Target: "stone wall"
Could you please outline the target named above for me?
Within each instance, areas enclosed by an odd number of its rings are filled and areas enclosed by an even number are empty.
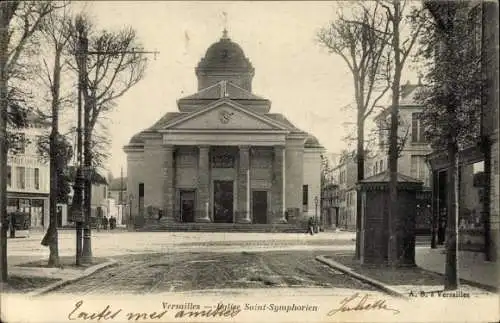
[[[143,174],[144,192],[144,207],[151,206],[158,208],[163,208],[163,183],[162,179],[163,177],[162,170],[164,166],[166,156],[160,140],[148,140],[145,145],[144,150],[144,157],[143,168],[140,172]]]
[[[318,215],[319,213],[319,200],[321,196],[321,170],[321,152],[316,149],[305,149],[304,153],[303,172],[303,185],[308,185],[308,210],[307,214],[303,214],[303,217],[306,218],[315,215],[315,197],[318,197]]]
[[[304,147],[287,146],[285,151],[286,157],[285,157],[286,179],[285,177],[286,185],[286,209],[292,208],[302,210],[302,193],[304,180],[303,176],[304,166]]]

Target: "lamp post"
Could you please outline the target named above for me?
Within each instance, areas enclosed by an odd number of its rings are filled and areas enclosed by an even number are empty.
[[[85,176],[83,180],[82,188],[84,200],[83,201],[82,211],[84,215],[82,258],[83,262],[88,263],[92,261],[91,232],[91,193],[92,189],[91,180],[91,162],[92,158],[90,144],[91,140],[90,135],[90,118],[91,120],[90,111],[96,104],[96,95],[92,95],[85,100],[83,112],[83,119],[84,149],[85,157],[83,161],[85,168]],[[77,21],[78,41],[78,59],[79,93],[80,96],[82,92],[86,93],[89,88],[89,84],[87,74],[87,61],[88,55],[108,55],[141,54],[154,54],[156,59],[157,51],[153,51],[135,50],[135,48],[128,50],[123,50],[89,51],[87,34],[81,20]],[[81,111],[79,107],[79,115],[78,115],[80,134],[82,133],[81,122]],[[81,106],[81,97],[79,97],[79,102]]]
[[[84,178],[82,168],[82,155],[83,151],[82,132],[82,92],[84,83],[83,78],[84,76],[82,72],[79,72],[78,90],[77,141],[77,162],[76,175],[74,187],[74,197],[72,203],[72,210],[71,210],[73,219],[76,224],[76,265],[81,265],[82,261],[83,245],[83,229],[84,215],[83,204]],[[83,64],[85,47],[85,40],[83,36],[83,28],[79,28],[78,49],[77,56],[80,64]]]
[[[315,227],[315,232],[318,233],[319,231],[319,227],[318,210],[318,196],[315,196],[314,200],[315,202],[315,218],[316,222]]]

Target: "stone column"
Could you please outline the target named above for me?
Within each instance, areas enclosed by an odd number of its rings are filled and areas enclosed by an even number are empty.
[[[250,182],[250,178],[249,173],[250,169],[250,165],[249,146],[239,146],[239,157],[238,180],[238,192],[237,190],[238,202],[237,204],[238,208],[238,212],[237,223],[251,223],[249,208]]]
[[[163,145],[164,154],[163,175],[163,199],[164,203],[163,205],[164,213],[161,220],[162,222],[166,222],[173,221],[175,217],[174,210],[174,201],[175,193],[174,180],[175,176],[174,159],[174,145]]]
[[[272,223],[286,223],[285,214],[284,215],[285,207],[285,150],[284,146],[274,146],[273,171],[273,179],[271,196],[272,198],[271,203],[273,214]]]
[[[195,222],[212,222],[209,215],[210,209],[209,203],[210,199],[210,176],[209,178],[210,167],[209,152],[210,146],[199,146],[198,175],[197,206],[195,216]]]

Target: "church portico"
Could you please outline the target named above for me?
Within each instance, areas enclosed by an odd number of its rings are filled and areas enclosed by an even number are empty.
[[[288,222],[288,214],[293,214],[294,223],[303,223],[310,214],[302,212],[304,193],[320,195],[315,190],[319,185],[320,163],[318,158],[304,166],[305,152],[319,155],[323,149],[312,136],[296,127],[280,114],[269,113],[271,101],[257,96],[250,92],[253,68],[247,58],[233,55],[243,55],[241,50],[236,50],[231,57],[238,62],[244,61],[242,72],[247,79],[241,85],[225,79],[222,69],[232,68],[217,61],[216,53],[220,50],[232,50],[240,47],[224,37],[209,50],[197,69],[200,91],[177,101],[179,112],[169,112],[151,127],[135,135],[124,149],[127,154],[129,194],[136,196],[135,204],[130,207],[132,218],[139,217],[162,224],[166,228],[177,223],[192,223],[254,225],[284,224]],[[146,214],[145,209],[150,206],[161,211],[161,215]],[[318,176],[304,177],[305,168]],[[251,69],[252,73],[246,75],[245,68]]]
[[[259,146],[253,147],[248,145],[236,146],[202,145],[197,146],[175,145],[161,145],[156,151],[155,157],[163,160],[163,175],[164,185],[159,195],[163,196],[163,204],[162,209],[166,211],[163,215],[161,221],[166,222],[172,221],[178,222],[253,223],[285,223],[284,212],[284,162],[285,146]],[[152,192],[153,188],[145,191],[144,205],[151,205],[157,192]],[[163,158],[159,158],[159,154],[164,154]]]

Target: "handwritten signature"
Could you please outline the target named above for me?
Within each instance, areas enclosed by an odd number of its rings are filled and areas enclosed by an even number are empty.
[[[83,320],[88,321],[113,320],[121,314],[123,319],[124,315],[128,321],[156,320],[160,320],[168,313],[169,303],[163,302],[163,311],[143,312],[132,312],[124,313],[122,308],[114,309],[113,310],[111,305],[106,305],[103,309],[96,311],[92,311],[82,310],[84,303],[82,299],[75,303],[73,310],[67,315],[69,320]],[[190,318],[195,317],[197,318],[234,317],[240,313],[241,309],[239,305],[218,303],[215,307],[209,306],[207,310],[198,310],[199,306],[192,306],[197,309],[183,309],[179,310],[175,313],[174,318]]]
[[[344,298],[340,303],[340,307],[333,309],[328,312],[327,316],[332,316],[339,312],[357,311],[376,310],[392,311],[394,315],[398,314],[401,312],[394,308],[389,307],[384,299],[378,299],[373,302],[369,302],[368,299],[369,298],[368,294],[363,295],[363,296],[358,293],[356,293],[351,296]]]

